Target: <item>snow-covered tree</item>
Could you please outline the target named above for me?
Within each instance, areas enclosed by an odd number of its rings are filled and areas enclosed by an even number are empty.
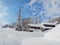
[[[60,17],[58,16],[57,16],[53,18],[48,21],[54,23],[55,22],[60,23]]]

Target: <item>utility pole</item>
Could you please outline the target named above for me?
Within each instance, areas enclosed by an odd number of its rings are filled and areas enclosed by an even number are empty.
[[[21,7],[19,10],[17,22],[16,28],[17,26],[16,30],[21,31],[23,31],[23,23],[21,13]]]

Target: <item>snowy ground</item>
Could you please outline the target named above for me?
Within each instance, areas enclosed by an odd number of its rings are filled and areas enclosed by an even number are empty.
[[[60,45],[60,24],[48,32],[46,33],[44,37],[37,37],[27,38],[21,41],[22,42],[21,45]]]
[[[20,45],[21,44],[21,40],[26,39],[24,38],[36,37],[40,37],[45,35],[41,32],[26,32],[16,31],[12,29],[7,29],[9,28],[5,29],[4,29],[0,27],[0,45]]]
[[[0,27],[0,45],[60,45],[60,24],[51,30],[47,32],[42,33],[44,32],[26,32],[16,31],[12,29],[7,29],[9,28],[5,29],[4,29]],[[45,33],[45,37],[44,35]]]

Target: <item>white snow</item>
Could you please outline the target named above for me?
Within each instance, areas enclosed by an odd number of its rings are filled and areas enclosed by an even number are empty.
[[[21,45],[60,45],[60,24],[48,32],[46,33],[44,37],[39,37],[27,38],[23,40],[22,39]]]
[[[47,23],[35,24],[28,24],[28,26],[32,26],[31,27],[27,29],[37,31],[35,30],[39,31],[37,30],[41,31],[43,29],[49,29],[49,30],[53,28],[52,26],[55,25],[53,26],[59,25],[55,22],[53,23]],[[44,26],[46,25],[52,25],[50,26]],[[41,29],[35,29],[39,27]],[[35,28],[30,28],[32,27],[37,27]]]
[[[60,24],[58,25],[54,28],[51,30],[47,32],[44,32],[46,33],[44,37],[44,33],[41,32],[26,32],[20,31],[16,31],[12,29],[7,28],[5,29],[4,29],[0,27],[0,45],[60,45]]]
[[[54,28],[47,33],[46,32],[45,38],[49,40],[56,41],[60,41],[60,24]]]
[[[40,27],[41,24],[28,24],[28,26],[32,26],[35,27],[33,26]]]
[[[22,41],[21,45],[49,45],[48,41],[44,39],[41,37],[33,37],[31,38],[27,38],[23,40]]]
[[[21,44],[21,40],[22,40],[29,37],[38,37],[43,36],[42,32],[28,32],[16,31],[12,29],[7,28],[5,29],[4,29],[0,27],[0,45],[20,45]]]

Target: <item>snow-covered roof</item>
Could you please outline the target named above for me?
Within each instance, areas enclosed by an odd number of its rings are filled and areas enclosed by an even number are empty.
[[[43,24],[52,25],[56,25],[57,22],[53,22],[55,23],[40,23]]]
[[[28,24],[28,26],[33,26],[40,27],[42,25],[40,24]]]
[[[45,27],[44,24],[49,25],[56,25],[56,23],[43,23],[39,24],[28,24],[28,26],[37,27],[49,28],[52,28],[50,27]]]
[[[28,24],[28,26],[32,26],[28,29],[31,30],[36,30],[41,29],[39,30],[44,29],[49,30],[53,28],[52,26],[44,26],[44,24],[49,25],[56,25],[52,23],[43,23],[41,24]],[[40,27],[40,28],[39,29],[39,27]]]

